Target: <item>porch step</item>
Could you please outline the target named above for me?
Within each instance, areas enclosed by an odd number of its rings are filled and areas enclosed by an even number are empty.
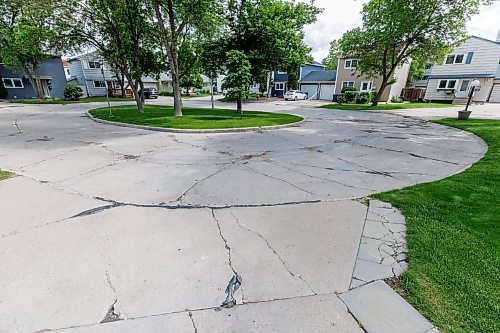
[[[452,103],[452,104],[457,105],[466,105],[468,100],[467,98],[455,98]]]

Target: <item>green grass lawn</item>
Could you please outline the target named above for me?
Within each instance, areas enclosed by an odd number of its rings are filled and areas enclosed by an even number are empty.
[[[96,118],[118,122],[157,127],[183,129],[213,129],[236,128],[255,127],[279,125],[297,122],[302,120],[303,118],[294,115],[275,113],[245,111],[242,119],[240,119],[240,115],[234,110],[223,109],[183,108],[183,117],[173,117],[173,107],[169,106],[160,106],[146,105],[144,114],[138,112],[136,106],[116,106],[112,108],[113,117],[109,118],[108,108],[102,108],[91,110],[90,113]]]
[[[211,96],[211,94],[204,93],[202,94],[191,93],[190,95],[182,95],[182,98],[185,99],[189,99],[193,98],[204,97]],[[216,95],[214,95],[214,98],[216,98]]]
[[[489,151],[484,158],[465,172],[434,183],[423,184],[400,190],[374,195],[379,199],[388,202],[401,209],[407,220],[407,231],[409,270],[401,276],[400,286],[406,295],[407,300],[444,332],[500,332],[500,120],[474,120],[462,121],[447,119],[436,122],[469,131],[483,138],[489,144]]]
[[[88,97],[86,98],[82,98],[78,101],[68,101],[60,99],[47,99],[43,100],[37,99],[27,99],[11,100],[10,102],[14,103],[29,104],[71,104],[80,103],[103,102],[107,102],[107,97]],[[126,98],[110,97],[110,101],[113,102],[134,101],[132,100],[134,99]]]
[[[396,103],[392,104],[380,104],[375,107],[372,107],[371,104],[341,104],[343,105],[335,104],[329,104],[320,107],[323,108],[341,110],[387,110],[406,109],[429,108],[446,108],[453,107],[453,105],[448,103]]]
[[[5,171],[0,169],[0,181],[11,177],[13,176],[12,173]]]

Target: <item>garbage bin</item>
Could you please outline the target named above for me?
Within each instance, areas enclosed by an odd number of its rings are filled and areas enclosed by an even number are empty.
[[[336,102],[334,103],[338,102],[338,98],[343,95],[341,94],[334,94],[333,97],[332,102]]]

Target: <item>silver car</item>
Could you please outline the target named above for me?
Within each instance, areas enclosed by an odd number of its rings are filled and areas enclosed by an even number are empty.
[[[287,100],[306,100],[308,96],[307,95],[307,94],[301,91],[295,90],[289,90],[291,91],[287,91],[284,95],[284,99]]]

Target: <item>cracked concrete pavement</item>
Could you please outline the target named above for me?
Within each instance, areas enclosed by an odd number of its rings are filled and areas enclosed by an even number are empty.
[[[159,332],[341,332],[364,332],[337,295],[349,291],[368,208],[360,199],[374,193],[440,179],[461,171],[482,157],[486,149],[484,142],[471,134],[412,118],[385,114],[314,109],[303,103],[269,103],[246,106],[254,109],[277,110],[303,115],[307,121],[299,126],[278,130],[228,134],[171,134],[97,124],[83,115],[91,105],[26,105],[0,104],[0,167],[20,175],[0,182],[0,261],[2,265],[0,276],[0,332]],[[234,292],[235,306],[229,309],[220,309],[228,283],[235,274],[241,276],[241,286]],[[206,100],[186,102],[199,106],[208,105]]]

